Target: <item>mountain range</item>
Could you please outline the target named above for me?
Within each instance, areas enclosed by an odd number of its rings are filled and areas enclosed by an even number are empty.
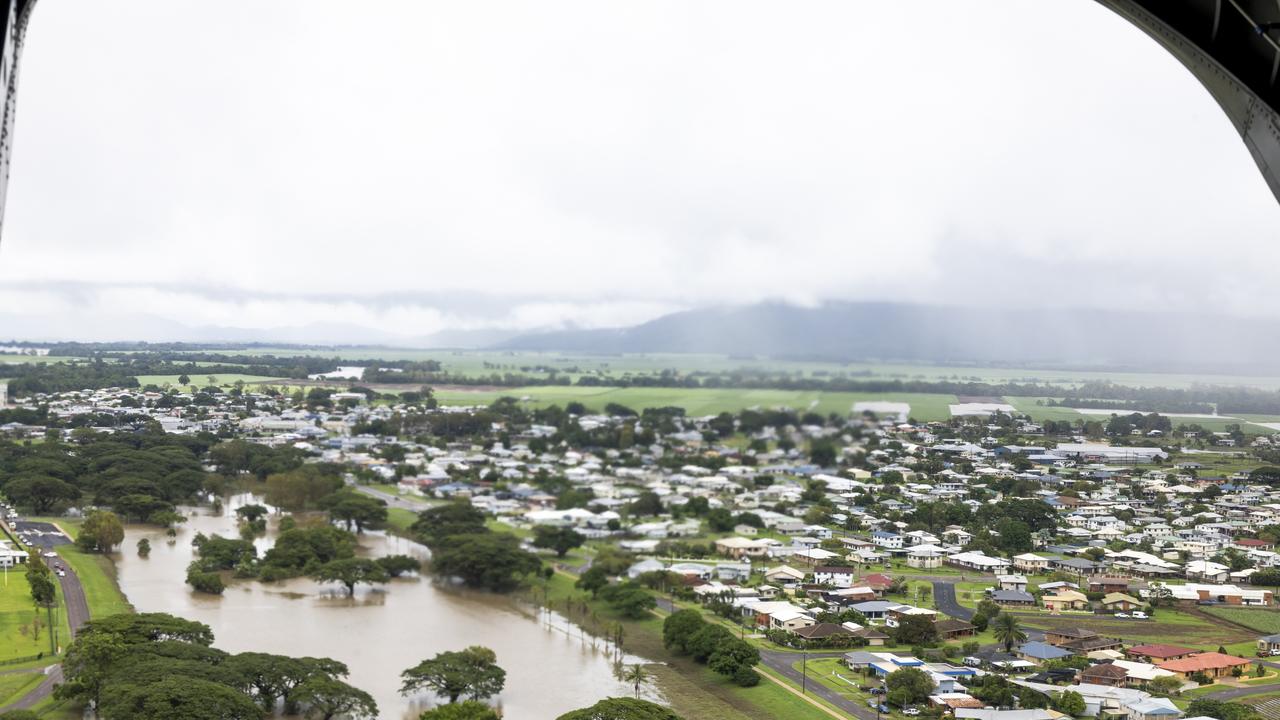
[[[1280,324],[1277,320],[1173,313],[1150,313],[1116,310],[945,307],[877,302],[831,302],[810,308],[777,303],[693,310],[666,315],[634,327],[530,333],[495,344],[497,348],[513,350],[554,350],[591,353],[699,353],[836,360],[1120,367],[1191,372],[1249,372],[1273,374],[1280,370]]]

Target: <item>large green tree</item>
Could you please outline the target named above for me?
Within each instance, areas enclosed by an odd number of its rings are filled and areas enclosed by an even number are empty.
[[[407,695],[427,690],[448,698],[450,703],[454,703],[464,695],[473,700],[485,699],[501,692],[505,684],[506,672],[496,664],[496,654],[491,650],[481,646],[473,646],[461,651],[448,651],[440,653],[403,672],[401,693]]]
[[[431,571],[443,577],[457,577],[470,586],[498,592],[507,592],[519,586],[525,577],[541,568],[541,563],[536,556],[522,549],[517,538],[507,534],[484,533],[450,536],[439,541],[432,549]]]
[[[586,540],[585,536],[571,528],[552,527],[539,525],[534,530],[533,546],[540,548],[553,550],[559,558],[563,558],[568,551],[581,546]]]
[[[933,691],[934,685],[929,675],[920,669],[911,667],[904,667],[887,675],[885,681],[887,691],[886,698],[889,703],[898,707],[903,707],[926,700]]]
[[[378,709],[375,701],[369,694],[342,681],[328,676],[316,675],[305,680],[297,686],[289,696],[291,701],[302,707],[304,717],[319,720],[330,720],[339,716],[353,720],[372,720],[378,717]]]
[[[340,583],[346,587],[349,595],[354,595],[355,586],[360,583],[371,584],[377,584],[386,583],[389,579],[389,575],[385,569],[374,560],[363,558],[346,558],[329,562],[320,566],[311,574],[312,578],[321,583]]]
[[[76,544],[82,549],[88,552],[109,552],[122,543],[124,538],[124,528],[118,516],[114,512],[99,510],[93,510],[86,516],[76,540]]]

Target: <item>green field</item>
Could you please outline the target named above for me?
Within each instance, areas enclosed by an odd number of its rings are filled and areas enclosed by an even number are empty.
[[[254,384],[269,383],[280,379],[267,376],[236,374],[204,375],[193,372],[188,374],[191,383],[200,387],[204,387],[211,384],[221,387],[233,386],[238,381],[247,384]],[[182,375],[140,375],[136,377],[141,387],[152,384],[162,387],[170,386],[179,387],[179,379]]]
[[[1280,611],[1265,609],[1253,609],[1233,607],[1207,607],[1204,611],[1214,616],[1222,618],[1236,624],[1250,628],[1261,634],[1273,634],[1280,633]]]
[[[836,413],[843,415],[851,412],[854,403],[862,401],[888,401],[909,403],[911,407],[911,416],[919,420],[942,420],[950,417],[948,405],[956,402],[955,395],[908,393],[891,394],[772,390],[595,387],[569,386],[537,386],[476,391],[454,389],[438,390],[435,395],[443,404],[462,405],[486,405],[503,396],[525,399],[535,407],[579,401],[592,410],[601,411],[607,403],[618,403],[639,411],[645,408],[672,406],[684,407],[688,414],[696,416],[713,415],[723,411],[735,412],[743,409],[787,407],[801,411],[813,410],[821,414]]]
[[[42,672],[26,672],[0,676],[0,708],[17,699],[38,685],[44,676]]]
[[[24,568],[20,567],[0,574],[0,660],[9,660],[42,654],[49,655],[51,648],[49,632],[47,625],[48,614],[44,609],[36,610],[30,595],[30,587],[27,582]],[[54,612],[54,620],[58,625],[57,640],[63,646],[71,636],[59,592],[59,606]],[[40,637],[36,638],[35,624],[38,617]]]
[[[1073,387],[1088,382],[1108,381],[1131,386],[1186,388],[1196,384],[1237,385],[1280,390],[1280,376],[1200,375],[1177,373],[1150,373],[954,365],[937,365],[902,363],[827,362],[781,360],[764,357],[735,357],[713,354],[644,353],[632,354],[600,354],[557,352],[401,349],[377,347],[351,347],[306,349],[265,347],[242,350],[217,350],[222,355],[241,355],[309,356],[331,358],[347,362],[372,359],[417,361],[436,360],[450,373],[474,376],[506,372],[526,372],[537,366],[550,367],[570,376],[602,372],[614,374],[654,372],[666,369],[676,369],[685,372],[720,372],[738,370],[781,372],[803,377],[828,377],[841,375],[858,378],[904,380],[1037,383]]]

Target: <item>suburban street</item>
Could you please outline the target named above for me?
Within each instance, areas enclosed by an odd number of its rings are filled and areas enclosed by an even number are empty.
[[[402,497],[367,486],[357,484],[352,486],[359,492],[386,502],[388,506],[415,512],[423,510],[432,504],[427,501]]]
[[[845,698],[816,681],[811,680],[805,683],[802,672],[794,668],[792,664],[801,661],[801,657],[798,653],[769,650],[761,650],[761,662],[770,670],[784,676],[798,686],[805,685],[808,693],[816,696],[845,712],[864,720],[877,720],[879,714],[871,708]],[[846,651],[809,652],[808,659],[842,657]]]

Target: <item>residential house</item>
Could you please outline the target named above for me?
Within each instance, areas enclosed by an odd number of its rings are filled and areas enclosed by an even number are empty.
[[[1162,662],[1157,667],[1171,672],[1186,680],[1190,680],[1192,675],[1199,673],[1203,674],[1213,679],[1231,675],[1233,668],[1239,667],[1244,668],[1251,664],[1247,659],[1215,652],[1206,652],[1179,659]]]
[[[1258,638],[1257,643],[1258,653],[1264,655],[1269,655],[1280,654],[1280,634],[1274,634],[1263,636]]]
[[[1142,644],[1130,647],[1125,651],[1125,655],[1133,659],[1140,660],[1154,664],[1158,664],[1165,661],[1186,658],[1201,652],[1200,650],[1175,645],[1163,644]]]
[[[814,582],[821,585],[829,585],[842,588],[848,588],[852,586],[856,577],[856,572],[852,567],[820,566],[814,569]]]
[[[948,618],[934,621],[934,626],[940,638],[947,641],[974,636],[977,631],[976,627],[972,624],[961,620]]]
[[[1086,595],[1075,590],[1063,589],[1055,593],[1042,596],[1041,601],[1044,607],[1051,612],[1059,612],[1073,610],[1087,610],[1090,604]]]
[[[1127,685],[1127,670],[1112,663],[1102,663],[1090,666],[1081,671],[1079,675],[1079,682],[1086,683],[1114,686],[1118,687]]]
[[[1105,595],[1101,601],[1102,607],[1111,612],[1128,612],[1145,607],[1145,602],[1124,593],[1113,592]]]
[[[1175,720],[1182,716],[1183,712],[1170,700],[1166,698],[1151,697],[1146,699],[1126,705],[1127,715],[1127,720]]]
[[[1014,655],[1022,660],[1038,664],[1046,661],[1066,658],[1072,655],[1070,651],[1064,650],[1048,643],[1036,641],[1032,641],[1015,648]]]

